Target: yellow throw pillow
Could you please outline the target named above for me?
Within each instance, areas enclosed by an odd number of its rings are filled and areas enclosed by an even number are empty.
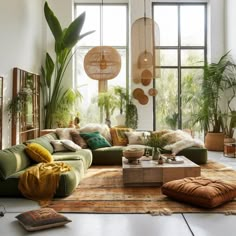
[[[28,144],[25,150],[27,154],[28,154],[30,158],[37,162],[45,162],[45,163],[49,162],[53,162],[53,158],[50,152],[42,146],[39,144],[35,143],[32,143]]]
[[[124,128],[112,127],[114,128],[110,128],[111,137],[112,137],[113,146],[126,146],[128,143],[128,139],[125,133],[125,132],[129,132],[134,131],[130,128]]]

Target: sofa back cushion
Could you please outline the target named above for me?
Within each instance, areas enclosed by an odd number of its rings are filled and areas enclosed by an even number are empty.
[[[123,128],[117,127],[114,127],[110,128],[110,131],[112,139],[113,146],[126,146],[128,143],[128,138],[126,134],[124,133],[126,132],[130,132],[133,130],[130,128]]]
[[[34,139],[28,140],[24,143],[28,144],[31,143],[35,143],[39,144],[45,148],[52,154],[54,151],[54,149],[51,143],[52,140],[58,139],[57,134],[55,133],[50,133],[45,135],[44,135],[40,137]]]
[[[24,150],[26,146],[22,144],[18,145],[16,145],[6,149],[0,151],[0,179],[7,179],[7,178],[15,173],[24,169],[31,165],[31,163],[32,163],[30,159],[26,154]]]

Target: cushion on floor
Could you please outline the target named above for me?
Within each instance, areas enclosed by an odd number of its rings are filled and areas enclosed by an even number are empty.
[[[181,179],[168,182],[163,185],[161,189],[162,193],[176,200],[207,208],[213,208],[218,206],[224,203],[234,199],[236,196],[236,183],[228,182],[217,179],[211,179],[203,177],[190,177]]]

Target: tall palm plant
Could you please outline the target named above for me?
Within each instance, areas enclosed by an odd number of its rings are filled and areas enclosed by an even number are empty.
[[[69,93],[63,89],[62,82],[63,81],[65,72],[71,60],[73,55],[72,50],[78,41],[84,37],[90,34],[95,31],[86,32],[88,33],[80,34],[85,20],[85,13],[82,14],[75,19],[67,28],[63,29],[62,28],[57,18],[53,12],[49,7],[46,1],[44,7],[44,12],[46,20],[55,40],[54,48],[56,57],[54,62],[49,53],[46,53],[45,65],[41,68],[43,80],[42,79],[41,86],[43,94],[44,109],[45,113],[44,115],[45,121],[45,128],[51,128],[55,124],[54,115],[62,107],[58,105],[61,104],[69,100],[64,96]]]
[[[199,122],[204,130],[206,132],[211,131],[215,133],[220,132],[223,126],[222,119],[222,112],[220,108],[220,102],[222,95],[226,88],[225,85],[225,80],[227,77],[229,67],[231,66],[235,67],[235,64],[232,63],[229,56],[229,51],[224,55],[223,55],[217,63],[209,63],[211,64],[206,63],[204,67],[204,74],[203,78],[201,94],[198,94],[198,101],[200,109],[195,116],[195,123]]]

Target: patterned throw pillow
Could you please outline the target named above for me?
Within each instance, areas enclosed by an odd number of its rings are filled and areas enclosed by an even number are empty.
[[[88,147],[88,146],[85,140],[80,136],[80,132],[75,130],[72,130],[70,133],[71,136],[74,143],[78,145],[82,148],[83,148],[83,149]]]
[[[139,144],[144,145],[145,143],[144,136],[144,132],[140,132],[134,131],[136,132],[125,132],[125,136],[126,135],[128,139],[128,143],[129,145],[134,144]]]
[[[20,214],[16,216],[16,217],[22,226],[28,231],[36,231],[49,228],[60,226],[64,225],[70,222],[71,222],[71,220],[61,214],[57,213],[54,209],[48,208],[41,208],[41,209],[29,211]]]
[[[39,144],[35,143],[29,143],[25,149],[26,153],[28,154],[30,158],[37,162],[45,162],[45,163],[49,162],[53,162],[53,158],[50,152],[45,148]]]
[[[89,147],[93,150],[98,149],[96,148],[109,147],[112,145],[98,132],[92,132],[90,133],[80,133],[81,137],[85,139]]]
[[[114,128],[110,128],[111,137],[112,137],[113,146],[126,146],[128,143],[128,139],[125,133],[126,132],[130,132],[133,130],[130,128],[124,128],[112,127]]]
[[[74,152],[80,150],[81,148],[81,147],[73,142],[74,141],[68,140],[61,140],[61,142],[64,146],[65,148],[69,150]]]

